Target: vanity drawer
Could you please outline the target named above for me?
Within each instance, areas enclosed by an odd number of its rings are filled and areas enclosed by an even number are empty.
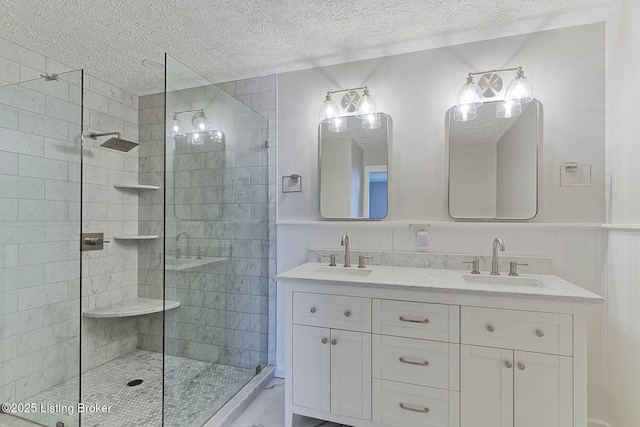
[[[372,376],[376,378],[444,389],[459,390],[459,344],[452,344],[444,342],[430,341],[399,337],[379,335],[373,335],[373,369]]]
[[[319,294],[299,292],[293,292],[293,323],[298,324],[356,331],[365,332],[371,332],[371,300],[366,298]]]
[[[459,415],[460,405],[458,392],[437,389],[377,379],[373,379],[373,421],[387,426],[402,427],[459,427]]]
[[[373,299],[373,332],[379,334],[440,341],[459,342],[459,307],[440,304]]]
[[[511,349],[570,356],[572,355],[572,316],[568,314],[561,314],[501,309],[496,309],[473,307],[461,307],[461,343]]]

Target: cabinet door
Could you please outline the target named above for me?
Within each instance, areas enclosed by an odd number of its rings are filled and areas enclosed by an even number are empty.
[[[293,374],[292,378],[293,386],[293,404],[325,412],[330,412],[330,338],[330,329],[297,325],[293,325],[292,354]]]
[[[371,334],[339,330],[331,330],[331,413],[362,419],[371,420]]]
[[[572,359],[568,357],[516,351],[514,361],[514,418],[516,427],[563,427],[573,425],[572,418],[573,407],[572,390]]]
[[[513,351],[509,350],[481,347],[477,346],[461,345],[460,350],[461,367],[460,378],[461,427],[513,427]],[[536,427],[547,426],[539,423]]]

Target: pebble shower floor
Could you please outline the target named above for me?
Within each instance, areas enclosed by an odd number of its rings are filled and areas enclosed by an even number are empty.
[[[111,409],[109,413],[83,414],[82,419],[82,427],[125,427],[136,426],[153,427],[162,425],[162,354],[143,350],[138,350],[83,373],[82,378],[82,402],[86,405],[110,405]],[[254,376],[255,371],[166,355],[166,362],[165,406],[165,426],[201,426],[212,414],[212,408],[220,407]],[[64,401],[61,396],[73,396],[77,391],[77,380],[71,380],[29,398],[27,403],[45,404],[50,405]],[[69,416],[62,414],[42,414],[34,417],[33,413],[29,420],[45,425],[55,425],[56,421],[62,421],[67,426],[77,426],[77,415]],[[126,386],[129,381],[143,379],[142,383],[135,386]]]

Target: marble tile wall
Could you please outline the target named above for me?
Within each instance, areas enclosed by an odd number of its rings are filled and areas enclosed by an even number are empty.
[[[138,184],[138,154],[140,147],[124,152],[100,147],[110,136],[94,139],[84,138],[83,199],[83,232],[104,232],[105,239],[111,240],[102,251],[83,252],[82,306],[85,310],[100,307],[136,297],[138,292],[138,242],[114,240],[112,236],[138,234],[138,191],[118,189],[113,184]],[[84,134],[94,133],[120,132],[125,139],[138,141],[138,97],[123,90],[91,76],[86,76],[84,87]],[[82,318],[82,370],[88,370],[135,350],[137,346],[137,321],[131,318],[113,319]]]
[[[169,93],[167,114],[188,109],[205,108],[214,128],[224,130],[226,137],[225,147],[214,143],[201,146],[190,146],[171,140],[167,160],[167,255],[174,257],[207,257],[219,260],[201,268],[185,271],[167,271],[167,298],[182,302],[180,309],[166,313],[167,352],[180,356],[252,368],[258,363],[275,360],[275,282],[269,279],[275,272],[275,234],[272,229],[275,219],[275,165],[274,144],[269,148],[263,147],[266,139],[275,140],[273,128],[266,134],[266,121],[239,104],[230,94],[239,98],[266,116],[275,116],[275,77],[267,77]],[[140,153],[140,182],[162,186],[164,124],[163,95],[143,96],[140,101],[140,120],[141,140],[149,139],[148,150]],[[162,243],[157,241],[140,248],[140,296],[162,297]],[[140,232],[162,232],[162,197],[150,192],[141,196],[139,216]],[[139,320],[139,347],[158,351],[162,344],[162,318],[158,315]]]
[[[27,397],[77,375],[78,371],[80,279],[80,255],[77,249],[80,225],[80,153],[82,73],[78,71],[61,74],[58,81],[45,81],[38,76],[45,71],[64,73],[69,69],[43,56],[0,38],[0,401],[21,402]]]

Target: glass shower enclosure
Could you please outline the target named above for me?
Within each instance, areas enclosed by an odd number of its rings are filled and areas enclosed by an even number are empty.
[[[185,420],[184,414],[193,414],[187,421],[199,425],[212,415],[266,365],[268,357],[268,248],[268,164],[266,142],[268,135],[267,119],[167,55],[166,60],[165,120],[165,264],[164,300],[180,302],[178,310],[165,311],[164,341],[165,345],[164,408],[166,425],[176,425],[172,420]],[[185,372],[198,371],[197,378],[189,384],[179,380]]]
[[[80,395],[80,294],[81,260],[79,247],[81,227],[82,111],[83,71],[74,71],[0,87],[0,402],[4,404],[1,412],[50,427],[60,421],[66,424],[78,425],[77,405]]]
[[[83,106],[83,91],[89,93],[95,81],[76,71],[0,87],[0,404],[0,426],[8,416],[43,426],[202,426],[265,366],[268,359],[269,231],[267,119],[167,55],[165,92],[141,97],[132,114],[140,123],[128,131],[139,136],[137,149],[118,153],[100,141],[83,140],[83,111],[92,126],[84,125],[84,133],[113,131],[113,118],[101,113],[88,95]],[[106,244],[102,251],[80,252],[81,232],[103,232]],[[109,407],[108,413],[78,413],[78,403]],[[115,87],[101,81],[94,88]]]

